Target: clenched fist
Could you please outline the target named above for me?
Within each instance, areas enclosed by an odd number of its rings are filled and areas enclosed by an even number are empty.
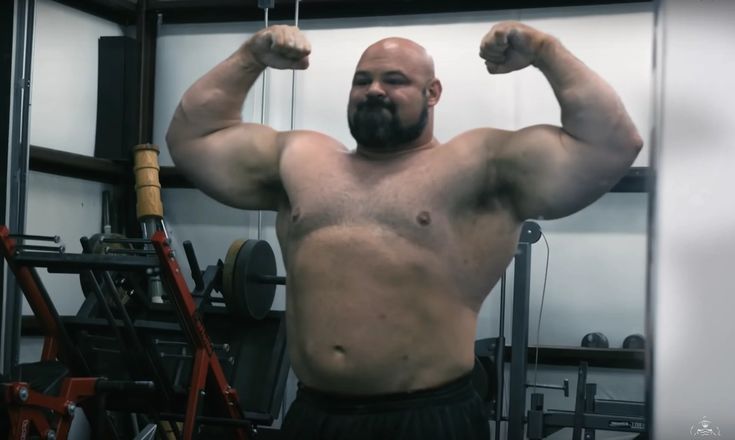
[[[553,37],[536,29],[518,22],[508,21],[494,25],[481,41],[480,50],[480,57],[484,59],[488,72],[495,74],[507,73],[522,69],[535,62],[540,50],[546,42],[550,41]]]
[[[244,45],[259,63],[277,69],[306,69],[309,64],[308,56],[311,51],[311,46],[301,31],[296,26],[274,25],[255,33]]]

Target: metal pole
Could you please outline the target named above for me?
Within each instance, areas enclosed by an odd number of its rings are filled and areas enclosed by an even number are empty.
[[[293,69],[292,72],[291,97],[290,120],[290,129],[294,131],[295,125],[294,113],[295,103],[296,74],[296,69]],[[295,0],[295,11],[294,26],[299,27],[299,10],[300,0]]]
[[[25,228],[28,157],[29,114],[32,64],[33,31],[35,14],[35,0],[15,0],[15,41],[13,57],[12,89],[11,94],[12,107],[11,111],[12,119],[8,146],[9,152],[9,207],[7,218],[7,226],[13,234],[22,234]],[[22,305],[20,292],[15,278],[8,276],[5,287],[5,301],[3,313],[3,333],[2,368],[4,373],[10,374],[14,366],[18,364],[19,355]]]
[[[159,16],[148,11],[148,0],[138,0],[137,39],[139,47],[139,95],[138,104],[139,108],[138,121],[138,144],[152,143],[154,115],[154,93],[156,48]]]
[[[504,337],[505,321],[506,294],[506,289],[507,269],[503,273],[501,277],[500,302],[499,325],[499,337]]]
[[[526,410],[527,356],[529,325],[530,277],[531,255],[531,243],[520,242],[518,246],[518,250],[515,261],[513,308],[512,353],[509,389],[510,400],[509,404],[508,439],[524,439],[524,417]]]
[[[3,152],[0,156],[0,174],[5,188],[0,195],[0,222],[7,225],[7,207],[9,175],[9,168],[10,132],[10,118],[0,118],[0,136],[3,140]],[[0,2],[0,45],[0,55],[4,59],[13,60],[14,22],[15,1]],[[13,63],[2,63],[0,67],[0,106],[9,113],[12,106],[12,94],[13,90],[12,81]],[[5,317],[5,289],[6,267],[3,263],[0,267],[0,317]],[[4,372],[4,354],[5,344],[4,340],[5,330],[4,326],[0,326],[0,373]]]
[[[266,68],[263,72],[262,77],[261,100],[261,106],[260,123],[265,125],[266,99],[266,95],[268,75],[268,69]],[[258,212],[257,227],[257,239],[261,241],[262,237],[263,213],[260,209]],[[264,28],[267,28],[269,25],[269,14],[270,4],[264,8]]]
[[[500,301],[499,320],[499,329],[495,354],[498,371],[498,383],[497,400],[495,408],[495,438],[499,440],[501,431],[503,413],[504,407],[503,403],[504,396],[505,372],[505,361],[504,357],[505,347],[505,336],[504,338],[505,322],[506,292],[507,270],[506,268],[501,277]]]

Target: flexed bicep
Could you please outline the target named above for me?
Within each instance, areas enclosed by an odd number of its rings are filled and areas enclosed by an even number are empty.
[[[293,132],[278,132],[264,125],[243,122],[241,112],[246,95],[266,67],[281,69],[307,69],[311,46],[299,29],[292,26],[274,25],[255,33],[235,52],[206,73],[187,89],[174,113],[166,138],[169,149],[177,167],[198,187],[217,200],[237,208],[277,210],[283,192],[279,172],[280,156],[287,139],[293,136]]]
[[[249,123],[241,123],[225,129],[216,131],[200,138],[191,139],[171,150],[172,157],[176,165],[197,187],[210,196],[221,202],[237,208],[250,209],[277,210],[279,198],[283,193],[279,170],[280,157],[290,132],[278,132],[267,126]]]
[[[554,37],[524,24],[516,22],[503,22],[494,26],[482,40],[480,52],[490,73],[507,73],[533,65],[546,77],[560,105],[561,113],[561,126],[539,125],[522,129],[507,135],[504,141],[492,145],[493,166],[501,184],[511,192],[510,199],[519,218],[558,218],[575,212],[591,203],[611,188],[625,173],[642,147],[642,140],[619,97],[605,80],[586,66]]]
[[[559,127],[548,125],[538,125],[522,129],[509,135],[503,143],[497,147],[491,159],[499,180],[509,189],[512,205],[516,215],[520,220],[531,219],[553,219],[567,216],[584,208],[606,193],[624,176],[634,157],[620,155],[614,150],[593,146],[572,137]]]

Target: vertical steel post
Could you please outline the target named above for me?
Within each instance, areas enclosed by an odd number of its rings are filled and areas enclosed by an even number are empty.
[[[531,244],[526,242],[519,243],[515,261],[512,334],[511,367],[509,382],[509,408],[508,435],[509,439],[519,440],[524,438],[524,420],[526,409],[527,355],[529,324],[530,278],[531,256]]]
[[[35,13],[35,0],[14,0],[14,7],[14,25],[6,30],[14,40],[11,61],[12,66],[10,99],[11,103],[9,133],[7,147],[8,172],[7,193],[5,223],[13,233],[19,234],[24,232],[25,223],[29,144],[29,118],[33,38],[33,28]],[[20,343],[20,328],[22,308],[21,295],[14,277],[8,277],[4,286],[2,317],[2,371],[7,374],[11,374],[13,367],[18,364]]]

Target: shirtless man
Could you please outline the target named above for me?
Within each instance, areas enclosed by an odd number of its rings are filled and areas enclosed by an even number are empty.
[[[624,175],[641,148],[642,141],[615,92],[551,36],[515,21],[494,26],[481,41],[480,53],[490,74],[507,73],[533,65],[546,76],[562,108],[562,127],[542,125],[511,131],[480,127],[443,142],[433,136],[434,110],[443,92],[430,56],[418,43],[399,38],[384,39],[365,49],[354,75],[347,111],[351,132],[357,143],[354,152],[325,134],[304,130],[278,132],[264,125],[242,122],[241,109],[247,93],[264,68],[307,69],[311,47],[296,27],[273,26],[256,33],[233,54],[197,81],[184,95],[168,130],[167,141],[176,166],[207,194],[226,204],[244,209],[278,211],[277,232],[288,275],[286,311],[290,360],[301,386],[281,429],[288,439],[489,439],[488,420],[468,378],[474,364],[474,341],[479,307],[514,255],[524,219],[554,219],[576,212],[603,195]]]

